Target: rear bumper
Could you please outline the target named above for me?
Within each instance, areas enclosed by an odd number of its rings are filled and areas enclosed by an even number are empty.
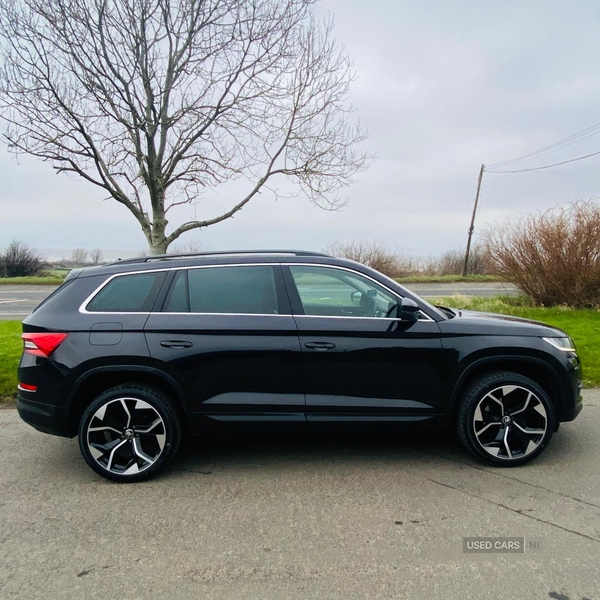
[[[69,424],[67,412],[64,407],[58,407],[26,399],[20,394],[17,399],[17,409],[22,420],[41,432],[63,437],[75,437],[69,430]]]

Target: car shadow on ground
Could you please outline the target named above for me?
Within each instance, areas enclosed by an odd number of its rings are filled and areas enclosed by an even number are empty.
[[[505,472],[504,468],[491,466],[473,456],[461,443],[453,430],[426,431],[389,431],[375,432],[369,431],[300,433],[291,435],[274,433],[262,434],[255,433],[206,438],[193,438],[186,440],[177,456],[165,473],[165,477],[181,472],[208,474],[257,468],[279,470],[284,468],[327,467],[331,466],[384,468],[390,464],[401,468],[421,465],[424,461],[440,466],[458,463],[465,466],[501,472]],[[564,464],[572,464],[582,459],[585,452],[585,444],[576,426],[568,422],[557,432],[546,450],[533,461],[518,470],[548,466],[559,468]]]
[[[180,471],[195,472],[207,474],[215,469],[236,469],[242,467],[278,467],[295,464],[302,465],[349,464],[366,462],[384,464],[391,460],[397,463],[412,463],[425,453],[431,456],[441,456],[465,462],[474,461],[452,431],[371,432],[337,432],[331,433],[302,433],[288,434],[266,433],[240,434],[206,438],[193,438],[186,440],[168,471],[172,473]]]
[[[472,468],[504,473],[505,469],[488,465],[474,457],[463,447],[453,430],[431,431],[357,431],[346,432],[334,431],[290,434],[273,432],[240,433],[224,436],[194,437],[186,439],[172,462],[155,480],[176,479],[186,474],[201,476],[218,474],[242,476],[260,471],[279,475],[286,472],[292,473],[306,470],[324,473],[369,469],[386,471],[390,468],[415,468],[419,471],[425,464],[434,469],[445,469],[451,466]],[[541,467],[554,470],[573,465],[585,459],[589,449],[589,442],[575,422],[562,425],[545,451],[533,461],[516,470],[537,470]],[[86,473],[93,479],[97,477],[88,469],[79,453],[77,439],[48,438],[48,456],[52,456],[54,469],[64,464],[66,475],[73,478],[73,482],[87,479]]]

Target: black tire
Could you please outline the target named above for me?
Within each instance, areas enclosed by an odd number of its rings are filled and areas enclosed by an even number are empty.
[[[464,446],[480,459],[495,466],[510,467],[522,465],[536,458],[548,445],[555,429],[555,413],[552,403],[547,394],[536,382],[522,375],[512,372],[494,372],[477,379],[466,392],[459,407],[457,421],[457,433]]]
[[[155,389],[146,385],[127,384],[114,387],[99,395],[85,411],[79,425],[79,446],[85,460],[96,473],[109,480],[126,483],[150,479],[165,467],[175,454],[182,439],[182,426],[177,413],[166,396]]]

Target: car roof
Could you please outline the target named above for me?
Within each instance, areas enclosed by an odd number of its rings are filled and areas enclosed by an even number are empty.
[[[197,253],[158,255],[141,257],[133,259],[121,260],[101,266],[89,267],[72,272],[72,277],[84,277],[102,275],[109,275],[128,272],[138,272],[161,269],[181,268],[190,266],[209,265],[244,264],[250,263],[309,262],[313,264],[325,264],[351,267],[368,268],[353,261],[334,257],[318,252],[295,250],[242,250],[240,251],[217,251]]]

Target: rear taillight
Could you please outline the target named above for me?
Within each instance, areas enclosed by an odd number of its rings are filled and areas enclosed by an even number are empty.
[[[21,336],[24,342],[24,352],[36,356],[49,357],[68,336],[66,333],[23,333]]]
[[[37,386],[35,385],[23,383],[22,382],[18,384],[18,389],[22,391],[33,392],[37,391]]]

